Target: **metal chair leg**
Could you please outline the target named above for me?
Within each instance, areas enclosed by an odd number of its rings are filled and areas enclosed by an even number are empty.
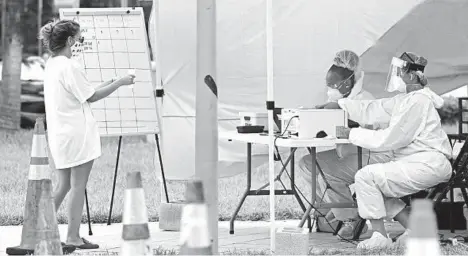
[[[336,229],[333,234],[333,236],[336,236],[341,228],[342,228],[343,222],[344,221],[339,221]]]
[[[353,236],[353,240],[355,240],[355,241],[359,239],[366,224],[366,220],[361,218],[359,218],[359,222],[357,226],[357,230],[355,230],[355,232]]]

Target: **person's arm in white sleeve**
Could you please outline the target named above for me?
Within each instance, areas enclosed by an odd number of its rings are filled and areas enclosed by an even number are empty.
[[[66,89],[74,95],[81,104],[85,103],[95,92],[95,88],[92,85],[88,80],[83,70],[74,63],[66,67],[66,71],[64,76],[65,84],[67,88]]]
[[[390,120],[393,107],[395,104],[396,100],[393,96],[393,98],[388,98],[373,100],[354,100],[346,98],[338,100],[338,104],[341,109],[345,110],[348,114],[348,118],[364,126],[371,125],[378,123],[388,123]]]
[[[402,109],[401,108],[398,114],[392,117],[389,127],[381,130],[372,130],[360,128],[351,129],[349,136],[350,142],[361,147],[376,151],[382,151],[393,150],[407,146],[412,142],[421,131],[427,118],[428,110],[432,103],[426,96],[420,95],[414,95],[410,100],[409,104]]]

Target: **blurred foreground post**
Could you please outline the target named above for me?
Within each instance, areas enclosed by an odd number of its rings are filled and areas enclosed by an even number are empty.
[[[218,255],[218,146],[218,112],[217,114],[218,100],[217,87],[215,82],[216,72],[216,9],[215,0],[197,0],[197,61],[196,92],[196,115],[195,138],[195,176],[203,182],[203,190],[208,208],[208,222],[210,234],[212,242],[212,253]]]
[[[181,244],[179,255],[217,255],[213,251],[212,241],[210,241],[210,232],[208,224],[211,221],[208,217],[208,212],[204,192],[204,184],[199,180],[194,180],[187,183],[185,199],[187,204],[183,209],[181,221],[180,236],[180,246]]]
[[[438,234],[437,223],[432,201],[425,199],[419,199],[412,202],[412,209],[409,221],[409,228],[411,231],[407,240],[406,251],[405,255],[412,256],[437,256],[441,255]]]

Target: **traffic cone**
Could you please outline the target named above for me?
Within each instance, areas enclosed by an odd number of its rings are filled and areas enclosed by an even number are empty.
[[[180,242],[181,246],[179,255],[212,255],[212,242],[210,236],[208,224],[208,211],[203,192],[203,185],[201,181],[192,181],[187,183],[186,194],[186,201],[187,205],[183,207],[181,223],[181,233]]]
[[[433,208],[433,203],[431,200],[423,199],[417,199],[412,202],[412,208],[409,221],[409,229],[411,230],[407,239],[406,246],[406,251],[405,255],[418,256],[418,255],[431,256],[439,256],[441,253],[438,238],[438,231],[436,217]]]
[[[24,212],[22,234],[20,245],[15,247],[8,247],[5,252],[9,255],[26,255],[33,254],[36,245],[39,241],[39,233],[37,229],[39,216],[39,204],[41,197],[44,180],[51,180],[51,173],[49,167],[47,144],[47,141],[45,135],[44,122],[44,118],[37,118],[36,121],[33,136],[30,160],[30,166],[28,178],[28,183],[25,207]],[[64,253],[70,253],[74,251],[76,247],[68,246],[63,248]]]
[[[149,244],[150,233],[149,233],[147,209],[146,208],[144,192],[142,185],[141,172],[132,172],[127,174],[127,186],[124,197],[123,226],[123,230],[122,234],[123,242],[121,250],[121,256],[148,255],[152,255]]]
[[[52,196],[52,185],[51,180],[41,180],[41,192],[39,205],[38,224],[37,229],[38,235],[37,239],[39,240],[35,247],[34,254],[37,255],[62,255],[62,249],[58,227],[56,215],[54,202]]]

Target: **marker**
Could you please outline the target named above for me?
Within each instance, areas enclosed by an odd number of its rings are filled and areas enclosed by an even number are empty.
[[[128,75],[131,75],[135,76],[136,72],[136,70],[134,69],[129,69],[128,71]],[[132,84],[130,85],[128,86],[133,89],[133,84]]]

